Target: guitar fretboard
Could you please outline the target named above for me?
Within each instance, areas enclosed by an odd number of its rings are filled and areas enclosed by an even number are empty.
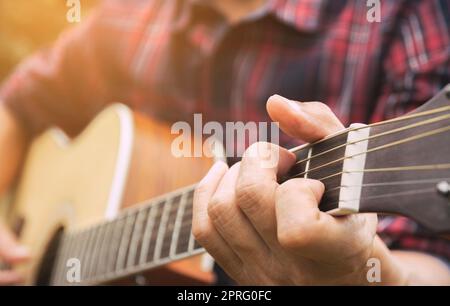
[[[67,268],[66,264],[71,259],[79,260],[81,271],[81,284],[91,284],[102,283],[153,268],[168,262],[198,254],[204,251],[200,245],[194,239],[191,231],[192,223],[192,213],[194,186],[191,186],[145,204],[124,211],[115,219],[76,233],[65,234],[61,240],[58,254],[52,275],[52,284],[67,284],[66,275]]]

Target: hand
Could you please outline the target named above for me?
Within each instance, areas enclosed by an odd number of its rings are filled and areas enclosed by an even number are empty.
[[[13,265],[14,264],[23,262],[29,259],[29,255],[28,250],[24,247],[19,245],[14,237],[14,236],[6,226],[0,222],[0,262],[2,262]],[[18,272],[11,270],[0,270],[0,285],[4,285],[17,284],[23,282],[23,278]]]
[[[259,143],[250,147],[245,153],[242,161],[229,169],[224,163],[217,162],[198,186],[194,197],[193,232],[195,237],[233,279],[242,284],[367,284],[366,276],[368,259],[374,256],[379,258],[387,269],[386,277],[392,282],[402,280],[394,278],[400,274],[388,251],[376,234],[377,216],[372,214],[365,214],[336,218],[320,211],[318,205],[325,189],[321,182],[307,179],[292,179],[280,185],[276,181],[295,163],[295,155],[273,144]],[[267,108],[272,119],[279,122],[281,128],[291,136],[307,141],[312,142],[344,128],[328,107],[320,103],[301,103],[290,101],[276,95],[268,100]],[[265,167],[267,156],[278,156],[278,162],[271,167]]]
[[[13,115],[9,111],[0,100],[0,148],[2,151],[0,155],[0,195],[4,194],[12,184],[20,167],[27,145],[27,137],[24,129]],[[0,222],[0,267],[1,269],[2,263],[13,264],[21,262],[28,258],[28,253],[26,249],[18,245],[13,235],[5,225]],[[0,284],[15,284],[21,282],[22,278],[16,272],[9,270],[5,271],[0,269]]]

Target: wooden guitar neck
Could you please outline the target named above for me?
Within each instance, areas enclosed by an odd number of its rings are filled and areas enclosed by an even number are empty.
[[[306,177],[322,181],[326,187],[326,191],[321,202],[321,209],[335,215],[343,215],[351,213],[368,212],[403,215],[414,219],[436,234],[450,234],[450,206],[449,195],[445,188],[450,180],[450,86],[448,86],[430,101],[412,113],[399,118],[370,125],[354,125],[340,134],[320,142],[294,149],[299,160],[288,177]]]

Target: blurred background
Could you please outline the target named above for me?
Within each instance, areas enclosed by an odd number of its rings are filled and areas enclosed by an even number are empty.
[[[61,31],[77,24],[78,23],[69,23],[65,17],[70,7],[67,6],[67,0],[0,0],[0,83],[9,75],[17,64],[25,57],[38,49],[49,45],[57,38]],[[80,0],[81,8],[81,23],[92,8],[100,0]]]
[[[67,6],[67,0],[0,0],[0,84],[4,81],[18,63],[27,56],[41,48],[48,46],[55,40],[62,31],[78,24],[76,23],[68,23],[66,15],[70,7]],[[80,0],[81,10],[81,23],[89,12],[101,0]],[[6,198],[0,198],[0,216],[3,209],[7,209],[8,206],[1,202],[8,202]]]

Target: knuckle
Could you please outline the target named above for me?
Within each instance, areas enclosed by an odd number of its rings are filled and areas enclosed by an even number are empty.
[[[242,209],[247,210],[251,209],[260,201],[262,196],[262,192],[264,189],[264,185],[256,179],[248,176],[239,181],[236,190],[236,199],[238,206]]]
[[[311,102],[309,102],[309,106],[310,105],[313,107],[318,109],[319,110],[327,112],[332,112],[331,108],[326,104],[321,102],[315,101]]]
[[[279,228],[278,232],[277,233],[277,237],[280,245],[284,248],[289,250],[292,249],[296,248],[297,244],[297,239],[296,235],[297,233],[283,229]]]
[[[303,218],[298,218],[292,223],[284,226],[280,226],[277,232],[277,237],[280,244],[283,248],[290,250],[300,250],[310,246],[314,244],[320,237],[322,230],[321,223],[316,220],[309,218],[305,218],[301,217]]]
[[[192,225],[192,233],[194,237],[200,244],[204,244],[208,241],[212,231],[212,229],[209,225],[197,222]]]
[[[282,184],[277,188],[276,193],[277,198],[281,197],[284,195],[289,194],[292,192],[299,194],[308,195],[311,191],[311,190],[306,181],[303,179],[295,178],[297,179],[292,179],[287,181]]]
[[[250,154],[250,155],[255,152],[257,152],[263,150],[270,150],[271,146],[271,143],[267,142],[265,142],[259,141],[261,142],[256,142],[252,144],[247,148],[246,153]]]
[[[226,214],[230,207],[233,203],[231,201],[220,195],[215,195],[210,201],[208,205],[208,214],[213,223],[217,223],[219,221],[223,218],[224,214]]]
[[[194,193],[194,202],[198,201],[198,200],[203,194],[207,193],[208,189],[207,185],[204,183],[200,182],[200,184],[199,182],[195,188]]]
[[[300,232],[292,230],[279,230],[278,233],[278,239],[279,243],[284,249],[291,250],[297,250],[302,249],[311,244],[312,240],[312,236],[310,233],[304,232]]]
[[[256,142],[249,146],[245,152],[243,156],[243,161],[247,161],[249,159],[266,160],[270,159],[278,152],[277,150],[277,146],[271,143],[267,142]]]
[[[301,188],[301,184],[299,184],[299,180],[297,179],[290,179],[292,180],[288,180],[280,185],[277,191],[282,194],[293,189],[299,190],[297,189],[300,188]]]

